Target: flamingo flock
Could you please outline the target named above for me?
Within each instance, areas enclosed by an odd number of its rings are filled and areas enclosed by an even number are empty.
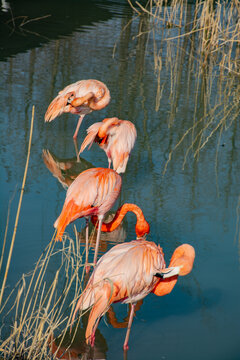
[[[57,229],[55,240],[61,242],[66,226],[79,218],[86,218],[86,269],[89,269],[88,256],[88,237],[90,220],[97,228],[97,236],[93,264],[94,268],[85,288],[77,303],[71,322],[73,324],[77,312],[91,308],[85,335],[86,343],[94,347],[95,333],[100,320],[114,302],[131,303],[131,308],[125,340],[123,346],[124,350],[128,350],[129,337],[135,310],[135,304],[150,293],[160,296],[169,294],[175,286],[179,276],[185,276],[191,272],[195,256],[194,248],[187,243],[175,248],[168,268],[166,265],[162,248],[154,243],[146,240],[146,236],[150,230],[150,226],[145,218],[142,210],[135,204],[124,203],[117,211],[113,219],[107,223],[103,221],[105,215],[113,206],[121,192],[122,180],[120,173],[124,173],[137,137],[137,132],[133,123],[127,120],[121,120],[115,117],[105,119],[90,126],[80,149],[79,154],[95,142],[104,150],[108,159],[108,168],[90,168],[82,172],[71,182],[65,183],[68,188],[62,211],[53,226]],[[51,121],[63,113],[70,113],[80,115],[73,137],[76,140],[82,120],[85,116],[93,111],[105,108],[110,103],[110,92],[105,84],[97,80],[90,79],[78,81],[64,88],[50,104],[45,115],[45,122]],[[101,232],[112,232],[122,223],[124,216],[130,211],[136,215],[136,240],[115,245],[98,260],[98,251]],[[51,172],[63,182],[59,166],[49,153],[44,151],[44,161]]]

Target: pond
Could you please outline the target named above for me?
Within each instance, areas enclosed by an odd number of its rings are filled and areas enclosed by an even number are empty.
[[[162,246],[167,265],[175,248],[185,242],[195,247],[196,255],[193,271],[187,276],[180,278],[171,294],[160,298],[150,293],[143,301],[134,319],[129,346],[128,359],[207,359],[211,360],[239,359],[240,306],[239,225],[240,187],[240,160],[238,153],[240,142],[239,75],[221,69],[216,64],[203,68],[196,58],[198,44],[195,38],[178,37],[180,28],[172,26],[154,28],[154,21],[147,11],[140,16],[127,1],[50,1],[32,2],[25,0],[20,4],[16,1],[2,1],[1,16],[0,65],[1,79],[0,83],[1,209],[1,243],[3,243],[6,225],[9,219],[6,247],[1,275],[2,280],[12,236],[28,149],[32,106],[35,105],[34,127],[29,166],[17,232],[7,281],[6,296],[23,274],[31,271],[54,234],[53,223],[59,215],[67,192],[45,165],[44,156],[49,153],[65,170],[70,167],[72,177],[85,168],[97,166],[108,167],[108,162],[104,152],[95,145],[88,151],[84,150],[81,166],[77,161],[73,137],[78,117],[70,114],[62,115],[50,123],[44,123],[44,115],[51,100],[67,85],[82,79],[99,79],[107,85],[112,95],[108,107],[85,116],[78,135],[78,148],[84,139],[87,128],[95,122],[114,116],[132,121],[137,129],[137,140],[129,160],[126,173],[122,175],[122,190],[113,210],[126,202],[139,205],[152,229],[147,239]],[[98,327],[99,348],[92,357],[96,359],[121,359],[126,328],[113,328],[107,316]],[[101,254],[111,248],[115,242],[135,240],[135,216],[128,213],[118,236],[103,240]],[[189,25],[193,21],[195,4],[185,3],[183,15]],[[119,321],[127,316],[127,305],[116,304],[113,308]],[[84,340],[82,334],[76,337],[74,345],[80,355]],[[50,282],[59,265],[56,260],[46,274]],[[3,338],[9,334],[12,319],[7,318],[2,334]],[[86,225],[82,219],[74,223],[80,232]],[[74,239],[74,227],[70,224],[65,231]],[[232,51],[238,59],[239,50],[237,46]],[[62,243],[55,245],[60,250]],[[167,42],[166,37],[175,39]],[[7,315],[4,309],[1,316]],[[170,12],[170,5],[165,8]]]

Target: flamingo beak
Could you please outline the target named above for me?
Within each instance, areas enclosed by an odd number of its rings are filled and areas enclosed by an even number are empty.
[[[137,236],[136,240],[137,239],[138,240],[146,240],[147,234],[146,233],[142,236]]]

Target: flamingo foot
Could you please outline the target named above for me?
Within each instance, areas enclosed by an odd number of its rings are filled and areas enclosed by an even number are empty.
[[[78,132],[79,128],[77,129],[76,130],[73,136],[73,140],[76,141],[77,140]],[[79,125],[79,127],[80,127],[80,126]],[[77,149],[77,151],[78,151],[78,150]]]

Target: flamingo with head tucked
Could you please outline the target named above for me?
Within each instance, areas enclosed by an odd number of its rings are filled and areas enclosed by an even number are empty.
[[[72,138],[76,139],[82,121],[85,115],[90,113],[95,110],[101,110],[109,104],[110,100],[110,94],[109,90],[105,84],[100,81],[92,79],[87,80],[81,80],[69,85],[59,92],[57,96],[50,104],[46,112],[45,117],[45,122],[50,122],[63,113],[69,113],[76,114],[80,115],[75,132]]]
[[[89,149],[94,142],[98,143],[99,147],[103,149],[108,157],[109,167],[111,166],[111,162],[113,162],[113,169],[119,173],[123,173],[125,172],[130,153],[134,145],[137,135],[136,129],[133,123],[127,120],[121,120],[116,117],[112,118],[107,118],[100,122],[95,123],[88,128],[87,131],[88,134],[84,140],[81,146],[79,154],[89,145]]]
[[[113,247],[99,259],[83,293],[77,303],[72,319],[72,323],[78,310],[81,311],[91,307],[91,310],[85,335],[87,343],[94,345],[95,333],[99,322],[101,318],[107,311],[112,303],[120,301],[124,303],[131,303],[131,311],[129,319],[127,331],[123,347],[127,351],[131,326],[133,320],[135,303],[152,292],[159,296],[169,294],[175,285],[179,275],[183,276],[189,273],[192,269],[195,256],[194,248],[190,245],[186,244],[179,246],[174,252],[171,259],[169,268],[166,268],[163,252],[161,248],[154,243],[142,239],[120,244]]]
[[[79,218],[85,217],[87,225],[86,230],[86,258],[88,254],[88,220],[90,216],[95,215],[98,217],[99,225],[96,242],[94,260],[94,265],[97,259],[100,236],[102,222],[104,216],[111,208],[120,194],[121,186],[122,183],[121,176],[111,169],[99,168],[92,168],[81,172],[68,188],[62,211],[55,223],[53,227],[57,228],[56,240],[61,240],[65,229],[68,224]]]

